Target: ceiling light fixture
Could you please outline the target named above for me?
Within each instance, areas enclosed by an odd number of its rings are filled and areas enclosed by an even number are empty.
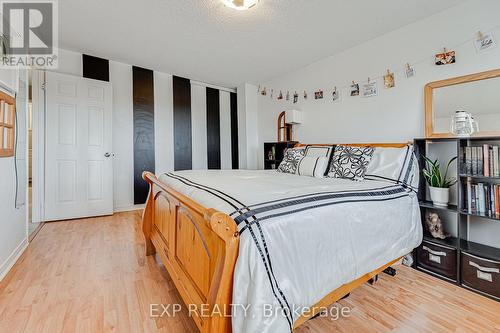
[[[225,6],[238,10],[247,10],[251,8],[257,4],[260,0],[222,0],[225,5]]]

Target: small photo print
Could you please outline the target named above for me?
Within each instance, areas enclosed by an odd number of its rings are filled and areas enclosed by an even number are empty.
[[[480,52],[489,49],[493,48],[495,44],[495,42],[491,33],[487,34],[480,34],[474,41],[474,42],[477,52]]]
[[[286,96],[286,101],[289,101],[290,99],[290,95],[289,91],[287,91]]]
[[[350,95],[353,96],[359,96],[360,91],[359,84],[357,83],[353,83],[350,88],[351,88]]]
[[[384,85],[386,89],[393,88],[395,85],[394,73],[387,71],[387,73],[388,74],[384,75]]]
[[[340,91],[337,90],[337,88],[335,88],[332,93],[332,97],[333,101],[338,101],[340,97]]]
[[[435,55],[435,64],[438,65],[444,65],[453,64],[456,62],[455,51],[446,51],[448,52],[439,53]]]
[[[416,75],[416,71],[415,71],[414,67],[413,67],[409,64],[408,63],[405,69],[405,72],[406,78],[410,78]]]
[[[320,90],[318,91],[317,91],[314,93],[316,101],[318,99],[323,99],[323,92],[324,91]]]
[[[305,90],[303,96],[304,100],[307,100],[308,96],[307,92]]]
[[[293,102],[294,104],[298,102],[298,98],[299,96],[297,92],[295,92],[293,96]]]
[[[280,91],[278,97],[277,98],[278,100],[282,100],[283,99],[283,95],[282,91]]]
[[[266,87],[264,87],[261,92],[262,97],[263,96],[266,96],[267,94],[267,92]]]
[[[378,92],[377,85],[377,81],[369,81],[363,85],[363,97],[370,97],[377,96]]]

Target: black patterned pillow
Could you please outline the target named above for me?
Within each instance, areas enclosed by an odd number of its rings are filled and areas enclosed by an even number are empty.
[[[305,155],[305,148],[290,148],[285,150],[283,160],[280,164],[277,170],[278,172],[295,174],[297,170],[297,167],[299,163]]]
[[[369,163],[374,152],[374,148],[370,147],[363,147],[347,146],[337,145],[335,148],[333,157],[327,177],[332,178],[343,178],[358,181],[363,180]]]

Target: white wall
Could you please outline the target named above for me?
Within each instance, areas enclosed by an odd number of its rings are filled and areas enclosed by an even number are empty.
[[[113,95],[113,151],[115,155],[113,162],[113,180],[114,208],[119,209],[133,206],[134,198],[133,167],[133,106],[132,67],[128,65],[111,61],[109,65],[110,75],[110,82],[112,83]]]
[[[0,158],[0,262],[0,281],[17,259],[22,253],[27,245],[26,209],[25,205],[16,208],[15,196],[16,188],[16,183],[14,167],[14,157]],[[0,71],[0,81],[6,85],[8,90],[17,90],[17,72],[6,70]],[[17,153],[20,154],[20,159],[26,160],[26,142],[25,138],[20,141],[24,141],[23,148],[18,149]],[[20,186],[27,183],[25,170],[20,170],[19,181]],[[20,122],[26,116],[22,113],[26,111],[18,107],[18,118]]]
[[[237,88],[238,120],[239,158],[239,164],[241,169],[258,169],[259,140],[258,107],[257,86],[246,83],[241,85]]]
[[[310,65],[297,71],[263,84],[268,88],[280,89],[302,92],[306,88],[309,92],[309,98],[305,103],[301,96],[298,104],[282,101],[272,100],[267,96],[259,96],[259,165],[263,165],[262,142],[276,140],[276,123],[278,114],[282,111],[293,107],[303,111],[304,123],[295,127],[296,138],[305,143],[350,142],[398,142],[410,140],[424,135],[424,126],[423,87],[427,82],[493,69],[500,68],[500,47],[477,54],[472,41],[457,49],[457,64],[445,66],[433,66],[433,55],[445,47],[450,48],[472,38],[480,30],[484,32],[499,25],[500,1],[492,0],[468,2],[409,25],[363,44]],[[350,97],[347,91],[343,91],[341,100],[335,103],[330,98],[333,86],[346,86],[353,80],[361,82],[366,81],[368,77],[377,77],[385,74],[386,69],[400,69],[408,62],[418,61],[422,59],[429,59],[423,63],[415,65],[417,75],[409,79],[404,78],[402,73],[396,73],[396,87],[391,89],[383,89],[383,82],[379,80],[379,96],[370,98]],[[320,88],[324,89],[325,99],[315,101],[312,92]],[[500,28],[493,31],[497,44],[500,44]],[[335,42],[335,34],[340,32],[332,32],[332,40],[324,42]]]

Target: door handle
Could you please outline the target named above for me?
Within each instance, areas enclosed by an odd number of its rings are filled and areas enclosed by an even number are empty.
[[[112,156],[114,157],[114,153],[112,153],[106,152],[104,155],[104,157],[108,158]]]

